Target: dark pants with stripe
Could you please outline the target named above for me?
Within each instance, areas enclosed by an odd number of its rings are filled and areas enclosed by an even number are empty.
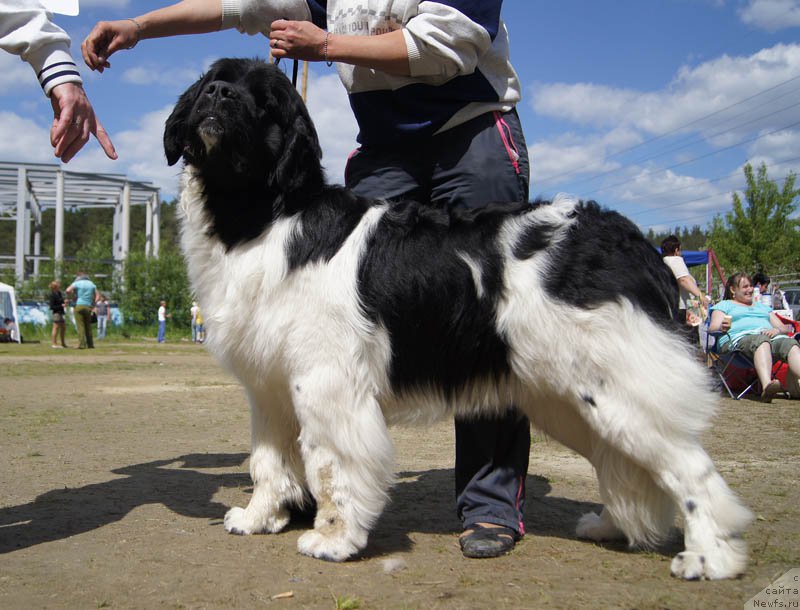
[[[414,146],[400,146],[392,142],[380,147],[361,147],[352,154],[345,172],[346,185],[358,194],[392,200],[411,199],[444,208],[479,207],[490,203],[528,201],[529,171],[527,149],[518,116],[514,110],[508,113],[487,113]],[[491,419],[455,420],[456,454],[455,460],[457,509],[464,528],[483,522],[504,525],[524,535],[522,520],[530,443],[530,426],[528,420],[511,406],[504,416]]]

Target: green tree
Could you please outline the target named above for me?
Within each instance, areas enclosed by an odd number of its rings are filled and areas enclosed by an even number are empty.
[[[146,325],[154,323],[160,299],[166,300],[168,311],[173,313],[172,323],[179,327],[189,326],[188,312],[191,306],[191,294],[184,259],[174,248],[165,248],[160,254],[159,258],[146,258],[143,253],[131,253],[124,264],[124,290],[120,294],[120,306],[128,323]],[[180,314],[187,311],[186,315]]]
[[[795,186],[796,175],[792,172],[785,178],[782,189],[768,177],[766,165],[762,164],[755,173],[751,165],[747,164],[743,169],[747,183],[744,202],[737,192],[733,192],[733,209],[722,217],[718,216],[712,221],[707,244],[714,250],[722,265],[728,273],[743,271],[750,273],[761,271],[771,275],[796,272],[798,268],[798,254],[800,250],[800,235],[798,228],[800,221],[795,215],[798,206],[796,200],[800,192]]]

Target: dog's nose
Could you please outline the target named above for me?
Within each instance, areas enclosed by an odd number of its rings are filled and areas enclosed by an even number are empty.
[[[204,92],[206,96],[210,97],[216,100],[221,99],[234,99],[238,97],[238,94],[235,89],[230,83],[223,81],[213,81],[207,85]]]

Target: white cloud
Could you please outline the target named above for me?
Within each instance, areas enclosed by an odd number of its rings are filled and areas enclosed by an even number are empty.
[[[125,82],[136,85],[160,85],[170,88],[177,87],[181,89],[193,82],[202,74],[205,68],[190,66],[167,68],[153,64],[141,64],[124,71],[121,78]]]
[[[625,128],[619,128],[603,134],[591,133],[587,135],[570,132],[549,140],[538,140],[528,147],[529,156],[531,164],[531,182],[532,194],[549,197],[555,194],[552,189],[567,178],[578,180],[587,175],[596,175],[614,171],[622,165],[618,162],[609,160],[610,157],[621,150],[629,148],[641,142],[641,138],[635,131]]]
[[[552,140],[540,140],[529,146],[528,150],[531,166],[531,194],[535,196],[541,195],[549,199],[553,194],[550,190],[566,174],[580,175],[601,173],[617,169],[619,164],[606,161],[608,155],[602,140],[580,137],[575,134],[564,134]]]
[[[800,109],[796,96],[800,66],[800,45],[777,45],[743,57],[723,56],[699,65],[682,67],[668,85],[658,91],[639,91],[586,83],[540,83],[531,88],[531,104],[538,114],[570,123],[571,135],[533,142],[530,149],[533,170],[532,191],[536,194],[537,178],[554,177],[540,186],[550,190],[569,188],[578,194],[613,202],[645,226],[669,217],[690,224],[730,206],[730,191],[742,186],[740,161],[706,180],[695,177],[699,165],[693,161],[725,148],[738,148],[739,158],[748,158],[755,164],[766,162],[771,176],[779,178],[797,166],[800,147]],[[623,154],[638,139],[644,145],[629,153]],[[615,143],[613,135],[625,138]]]
[[[800,167],[800,130],[786,130],[781,132],[768,135],[755,142],[748,150],[749,156],[748,160],[754,167],[764,163],[768,166],[768,173],[771,179],[782,179],[790,170],[797,174]]]
[[[621,201],[631,204],[631,209],[638,210],[631,215],[636,218],[651,211],[669,209],[672,216],[677,212],[684,215],[689,208],[694,213],[706,213],[728,203],[730,187],[738,182],[733,174],[720,181],[712,182],[705,178],[677,174],[670,170],[663,171],[657,168],[637,168],[636,173],[630,177],[627,183],[615,189],[615,196]]]
[[[12,112],[0,112],[0,159],[8,161],[57,163],[58,159],[54,157],[49,138],[49,126],[43,127],[31,120],[20,116]]]
[[[735,135],[742,132],[736,126],[786,106],[792,102],[778,86],[785,81],[797,77],[800,70],[800,45],[780,44],[747,57],[721,57],[694,67],[685,66],[680,69],[671,83],[662,90],[653,92],[619,89],[588,83],[567,84],[563,83],[539,84],[531,88],[532,107],[540,115],[571,121],[580,125],[598,127],[616,127],[626,125],[650,134],[661,134],[686,126],[692,130],[703,130],[710,135],[729,127]],[[744,124],[745,132],[773,125],[782,126],[800,120],[800,107],[773,117],[766,116],[760,124]],[[750,102],[741,102],[757,93],[776,88]],[[713,113],[719,113],[696,124],[691,123]],[[745,118],[734,116],[749,109]]]
[[[171,105],[147,114],[140,118],[135,128],[117,133],[111,134],[112,139],[119,156],[117,161],[108,160],[96,141],[92,140],[69,165],[69,169],[76,171],[123,173],[131,179],[152,182],[162,189],[161,198],[171,198],[177,194],[180,166],[169,167],[164,156],[163,147],[163,132],[166,119],[172,110]]]
[[[782,29],[800,26],[800,0],[749,0],[746,6],[737,12],[744,23],[772,32]]]
[[[624,109],[630,107],[643,96],[637,91],[614,89],[607,86],[588,83],[553,83],[533,85],[530,89],[531,106],[538,114],[570,121],[583,125],[605,126],[619,123],[621,117],[625,116]]]

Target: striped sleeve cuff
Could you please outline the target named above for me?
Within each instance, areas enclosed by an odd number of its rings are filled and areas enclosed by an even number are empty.
[[[422,61],[421,52],[417,44],[415,39],[406,28],[402,28],[407,50],[410,71],[412,77],[417,75],[417,71],[415,69],[416,65]]]
[[[52,89],[58,85],[69,82],[79,84],[83,82],[77,66],[68,51],[60,49],[44,49],[43,52],[37,53],[35,57],[28,58],[36,73],[40,84],[45,94],[49,97]]]
[[[221,4],[222,10],[222,17],[221,28],[222,30],[234,28],[239,26],[241,11],[240,2],[237,0],[222,0]]]

